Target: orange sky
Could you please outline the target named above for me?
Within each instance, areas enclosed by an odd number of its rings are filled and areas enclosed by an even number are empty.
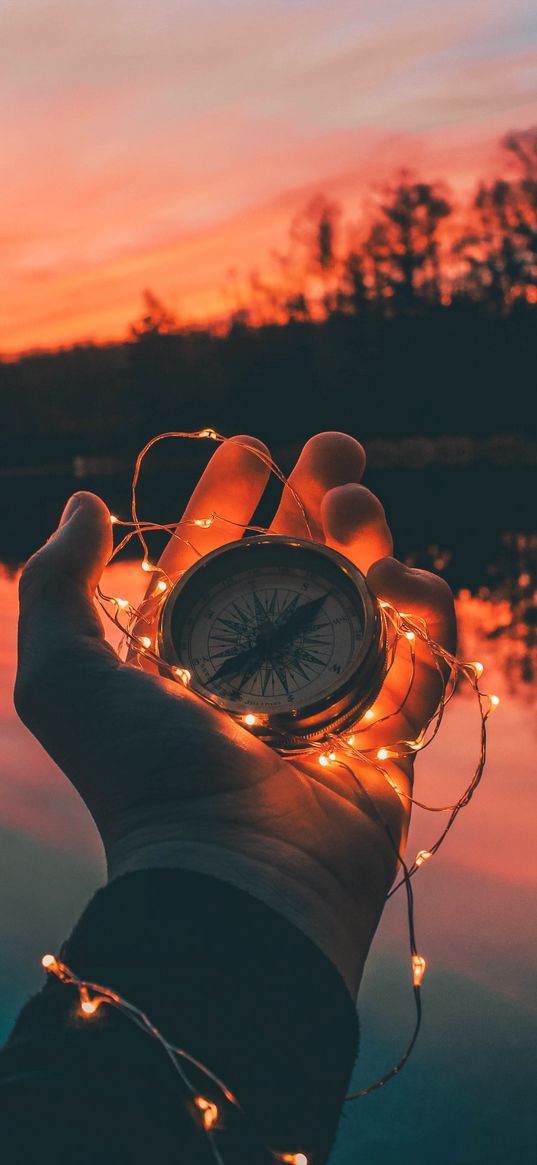
[[[347,220],[358,220],[361,196],[403,163],[427,177],[446,177],[459,189],[470,186],[475,176],[499,171],[497,137],[508,128],[523,128],[537,120],[537,24],[533,0],[450,0],[380,0],[376,6],[362,0],[206,0],[156,0],[149,6],[126,0],[3,0],[0,16],[0,125],[4,171],[0,233],[0,352],[8,355],[27,348],[123,337],[127,324],[140,314],[142,288],[150,288],[185,321],[223,314],[233,304],[228,271],[271,270],[270,248],[284,248],[291,218],[318,190],[341,201]]]

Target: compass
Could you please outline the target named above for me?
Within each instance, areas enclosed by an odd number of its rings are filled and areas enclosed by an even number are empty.
[[[241,539],[207,554],[186,571],[170,591],[159,616],[158,653],[166,664],[189,670],[191,689],[234,717],[268,743],[286,750],[298,749],[357,722],[379,693],[386,667],[386,640],[383,614],[362,573],[342,555],[325,546],[285,536],[266,535]]]

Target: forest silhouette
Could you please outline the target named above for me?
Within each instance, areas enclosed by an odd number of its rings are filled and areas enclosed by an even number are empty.
[[[412,468],[436,474],[433,492],[441,510],[440,537],[452,541],[457,529],[447,520],[445,500],[454,488],[461,508],[464,489],[497,491],[503,480],[499,516],[492,523],[484,500],[479,512],[482,530],[496,536],[508,526],[508,504],[537,463],[535,411],[535,326],[537,319],[537,127],[512,132],[502,139],[505,162],[502,178],[479,183],[466,206],[458,204],[445,183],[423,181],[406,170],[368,200],[357,227],[343,223],[340,206],[318,194],[291,223],[287,251],[273,251],[271,272],[251,271],[244,280],[229,272],[231,303],[225,318],[196,327],[184,325],[151,289],[143,291],[144,308],[123,342],[30,352],[0,362],[2,413],[1,461],[3,478],[14,480],[31,530],[26,536],[7,514],[2,555],[9,561],[23,558],[54,513],[66,481],[73,477],[84,487],[123,496],[127,471],[143,442],[162,430],[199,428],[209,423],[224,433],[251,432],[265,439],[284,461],[310,433],[326,428],[347,430],[369,443],[373,484],[393,495],[396,525],[406,548],[413,543],[402,507],[415,504],[416,479],[407,497],[400,483]],[[171,487],[169,479],[185,449],[159,447],[149,484],[152,504],[161,506]],[[520,530],[534,522],[526,488],[516,502]],[[40,506],[27,509],[43,474],[49,477]],[[436,513],[429,499],[431,532]],[[197,457],[183,461],[190,472]]]

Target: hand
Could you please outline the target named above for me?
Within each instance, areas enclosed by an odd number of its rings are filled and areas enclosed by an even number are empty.
[[[234,882],[281,912],[316,941],[338,968],[352,993],[357,990],[365,958],[397,866],[384,829],[347,771],[335,764],[321,769],[316,759],[289,764],[221,712],[173,681],[121,662],[105,639],[92,595],[113,546],[108,507],[92,493],[78,493],[69,500],[56,533],[28,562],[20,581],[19,665],[15,693],[17,712],[69,778],[87,804],[103,839],[110,876],[153,865],[187,866]],[[391,557],[392,540],[380,502],[360,483],[366,458],[359,443],[345,434],[323,433],[307,442],[290,479],[306,510],[313,536],[343,553],[367,575],[371,590],[397,607],[426,619],[432,636],[450,650],[456,645],[452,595],[444,581],[426,572],[408,569]],[[186,508],[187,519],[215,512],[242,525],[250,520],[266,485],[266,466],[233,440],[217,449]],[[418,734],[437,703],[440,679],[425,648],[417,641],[415,681],[403,712],[360,736],[366,749]],[[389,826],[398,846],[403,846],[408,825],[408,802],[396,794],[376,768],[357,761],[354,769]],[[379,717],[398,706],[409,679],[409,663],[402,650],[374,705]],[[304,537],[304,522],[290,490],[285,489],[271,532]],[[237,527],[216,520],[208,530],[196,530],[196,546],[203,554],[236,537]],[[196,558],[191,548],[171,538],[160,563],[172,578]],[[412,760],[385,765],[400,790],[411,790]]]

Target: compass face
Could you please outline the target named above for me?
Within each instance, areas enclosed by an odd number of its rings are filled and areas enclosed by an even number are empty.
[[[192,688],[236,716],[254,715],[263,725],[279,724],[289,733],[300,732],[301,723],[338,704],[362,670],[371,671],[371,657],[378,639],[378,610],[361,574],[340,555],[314,543],[273,536],[264,536],[233,543],[204,557],[182,577],[173,589],[162,611],[159,641],[161,657],[190,671]]]

